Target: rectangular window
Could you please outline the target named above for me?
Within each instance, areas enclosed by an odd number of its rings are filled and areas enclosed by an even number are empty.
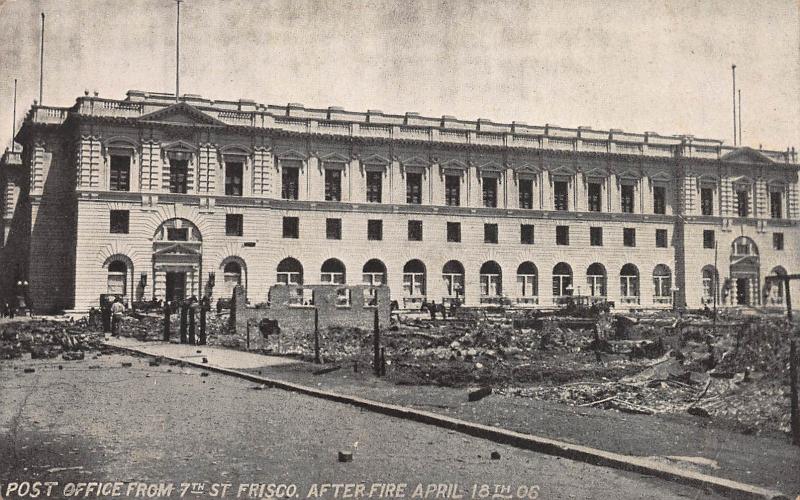
[[[283,238],[299,239],[299,217],[283,217]]]
[[[627,213],[634,213],[634,194],[635,190],[633,185],[627,184],[623,184],[621,187],[621,208],[622,212]]]
[[[749,213],[749,194],[747,189],[737,189],[736,192],[737,212],[739,217],[748,217]]]
[[[666,229],[656,229],[655,239],[657,248],[668,248],[668,233]]]
[[[655,214],[666,214],[666,188],[663,186],[653,186],[653,205]]]
[[[533,209],[533,181],[530,179],[519,179],[519,208],[524,209]]]
[[[336,306],[339,307],[351,307],[351,290],[347,288],[343,288],[341,289],[337,289]]]
[[[715,230],[703,230],[703,248],[708,249],[713,249],[715,246]]]
[[[368,240],[375,241],[382,241],[382,228],[383,230],[382,220],[368,220]]]
[[[601,212],[602,208],[602,185],[599,183],[592,182],[588,184],[588,205],[589,211]]]
[[[526,224],[521,224],[520,229],[520,240],[521,244],[526,244],[530,245],[534,244],[534,225]]]
[[[461,223],[457,222],[447,222],[447,242],[461,242]]]
[[[713,209],[714,199],[713,192],[713,188],[709,187],[701,187],[701,211],[702,215],[713,215],[714,211]]]
[[[590,227],[590,246],[603,246],[603,227]]]
[[[498,224],[484,224],[484,243],[498,244]]]
[[[569,226],[556,226],[556,245],[569,246]]]
[[[326,238],[330,240],[341,240],[342,226],[342,220],[339,218],[327,218],[326,221]]]
[[[422,173],[412,173],[410,172],[406,174],[406,196],[408,204],[422,204]]]
[[[341,201],[341,170],[335,169],[325,169],[325,201]]]
[[[784,237],[783,233],[773,233],[773,249],[775,250],[779,250],[779,251],[784,249]]]
[[[294,167],[282,166],[281,181],[282,179],[282,188],[281,193],[282,199],[291,200],[295,200],[299,199],[299,174],[300,168]]]
[[[423,237],[423,225],[422,221],[416,220],[408,220],[408,241],[422,241]]]
[[[553,183],[554,187],[554,206],[555,210],[564,211],[568,211],[568,182],[564,181],[556,181]]]
[[[623,245],[626,247],[636,247],[636,233],[634,228],[623,228]]]
[[[110,210],[110,233],[119,234],[129,234],[129,210]]]
[[[184,194],[188,192],[188,160],[170,159],[170,165],[169,169],[170,179],[170,193],[179,193]]]
[[[131,157],[124,155],[111,155],[110,160],[110,168],[109,189],[112,191],[130,191],[130,169]]]
[[[376,171],[367,171],[367,201],[373,203],[382,203],[382,181],[383,173]]]
[[[243,162],[229,162],[225,161],[225,194],[228,196],[243,196]]]
[[[188,228],[167,228],[167,237],[168,241],[188,241]]]
[[[461,181],[460,176],[452,175],[445,175],[445,202],[447,206],[460,206],[460,183]]]
[[[226,236],[243,236],[243,214],[226,214]]]
[[[781,219],[783,214],[782,205],[783,207],[783,197],[781,192],[777,191],[772,191],[774,192],[770,192],[770,205],[771,217],[777,219]]]
[[[483,177],[482,180],[482,185],[483,203],[484,207],[497,207],[497,178]]]

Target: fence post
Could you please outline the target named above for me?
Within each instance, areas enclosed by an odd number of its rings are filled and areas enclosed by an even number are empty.
[[[188,338],[189,344],[194,345],[196,344],[196,306],[194,301],[188,306],[188,327],[189,325],[188,334]]]
[[[374,344],[374,361],[373,359],[374,372],[376,376],[381,376],[381,367],[380,344],[379,317],[377,306],[374,312],[374,334],[373,338]]]
[[[320,350],[319,337],[319,327],[318,308],[314,307],[314,362],[317,364],[321,364]]]
[[[798,385],[797,358],[796,339],[790,340],[790,389],[791,405],[790,422],[793,439],[793,444],[800,446],[800,410],[798,407]]]
[[[205,345],[207,340],[206,328],[207,326],[207,318],[206,316],[209,309],[210,311],[210,302],[206,296],[201,302],[200,315],[200,322],[199,345]]]
[[[249,351],[250,349],[250,319],[248,318],[246,322],[246,350]]]

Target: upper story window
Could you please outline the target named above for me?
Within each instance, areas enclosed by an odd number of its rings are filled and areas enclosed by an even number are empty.
[[[341,201],[341,170],[337,169],[327,168],[325,170],[325,201]]]
[[[602,187],[601,183],[597,182],[590,182],[588,185],[588,207],[589,211],[601,212],[602,208]]]
[[[714,188],[710,186],[705,186],[700,188],[701,202],[701,215],[713,215],[714,211]]]
[[[568,181],[553,181],[554,191],[554,206],[555,210],[564,211],[568,210]]]
[[[771,217],[777,219],[781,219],[783,216],[783,193],[780,191],[770,191],[770,209]]]
[[[243,161],[225,161],[225,195],[230,196],[243,196]]]
[[[492,177],[482,177],[482,184],[483,206],[492,208],[497,207],[497,179]]]
[[[636,247],[636,235],[635,228],[623,228],[623,245],[627,247]]]
[[[339,218],[327,218],[326,221],[326,239],[333,240],[341,240],[342,236],[342,220]]]
[[[519,208],[526,209],[533,209],[533,183],[532,179],[519,179]]]
[[[498,225],[494,224],[486,223],[484,226],[484,243],[498,244]]]
[[[299,217],[283,217],[282,222],[282,233],[284,238],[299,239]]]
[[[445,175],[445,204],[448,206],[460,206],[460,176],[454,175]]]
[[[295,200],[299,199],[299,175],[302,163],[298,160],[281,160],[281,195],[282,199],[291,200]]]
[[[657,185],[653,187],[653,209],[655,214],[666,214],[666,187]]]
[[[627,213],[634,213],[635,186],[632,184],[622,184],[620,193],[621,201],[621,208],[622,212]]]
[[[366,171],[367,191],[367,202],[374,203],[382,203],[382,181],[383,173],[379,171]]]
[[[383,233],[383,220],[368,220],[367,232],[368,240],[375,241],[381,241]]]
[[[749,217],[749,186],[745,185],[737,185],[735,190],[737,213],[739,217]]]
[[[447,234],[447,242],[461,242],[461,222],[447,222],[446,230]]]
[[[408,220],[408,241],[423,241],[423,225],[422,221],[418,220]]]
[[[603,246],[603,227],[590,227],[590,246]]]
[[[556,226],[556,244],[559,245],[565,245],[565,246],[569,245],[569,226]]]
[[[188,192],[188,159],[182,159],[170,158],[169,162],[170,166],[169,168],[170,190],[171,193],[179,193],[184,194]]]
[[[121,234],[129,234],[129,219],[130,215],[128,210],[110,210],[110,233]]]
[[[410,204],[422,204],[422,173],[408,172],[406,175],[406,201]]]
[[[243,214],[226,214],[226,236],[243,236]]]
[[[131,157],[127,155],[111,155],[110,160],[110,165],[109,188],[112,191],[130,191],[130,171]]]

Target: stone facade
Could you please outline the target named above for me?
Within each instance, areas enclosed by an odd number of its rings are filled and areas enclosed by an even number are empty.
[[[243,285],[252,304],[268,301],[269,288],[277,283],[385,283],[401,307],[417,307],[422,300],[447,302],[456,297],[469,307],[509,301],[524,307],[552,307],[562,295],[590,295],[615,302],[618,308],[700,307],[713,301],[714,278],[718,284],[717,305],[781,305],[782,291],[764,287],[766,275],[800,270],[800,201],[798,197],[798,165],[794,153],[725,147],[720,141],[681,136],[509,124],[381,113],[307,108],[301,105],[267,106],[248,101],[220,101],[131,91],[123,101],[81,96],[71,108],[32,107],[16,139],[24,146],[19,165],[4,164],[2,172],[25,170],[24,182],[4,180],[4,228],[17,227],[19,250],[0,252],[2,268],[26,276],[36,310],[89,309],[103,292],[122,291],[129,301],[207,294],[227,298],[236,282]]]

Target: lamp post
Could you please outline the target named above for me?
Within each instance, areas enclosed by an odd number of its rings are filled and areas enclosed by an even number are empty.
[[[29,284],[27,280],[17,280],[17,298],[18,304],[17,304],[20,309],[27,309],[30,315],[31,311],[29,309],[28,302],[28,290]]]
[[[680,289],[676,287],[672,289],[672,306],[674,311],[676,311],[678,307],[677,305],[677,301],[676,299],[677,293]]]

